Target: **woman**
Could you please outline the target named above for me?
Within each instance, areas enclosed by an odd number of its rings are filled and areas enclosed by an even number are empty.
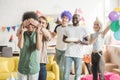
[[[48,29],[49,27],[48,22],[46,18],[47,17],[41,16],[39,18],[39,23],[40,23],[42,28],[41,31],[43,36],[41,37],[43,37],[42,40],[42,44],[43,46],[42,47],[40,59],[40,67],[39,76],[39,80],[46,80],[47,75],[46,66],[47,62],[48,63],[47,49],[47,42],[51,40],[51,35],[49,30]]]
[[[89,43],[92,44],[93,44],[93,48],[91,56],[92,60],[92,68],[93,80],[98,80],[98,73],[99,71],[99,76],[100,80],[104,80],[104,72],[105,62],[103,54],[104,37],[107,32],[108,32],[109,28],[109,26],[106,27],[105,30],[102,31],[102,26],[101,22],[97,19],[94,21],[94,25],[93,28],[95,32],[96,33],[94,33],[90,35],[90,39]]]
[[[39,51],[41,50],[42,46],[42,40],[41,27],[37,27],[40,26],[41,26],[38,21],[38,16],[33,12],[26,12],[25,14],[24,12],[22,23],[20,28],[17,32],[18,42],[18,46],[20,49],[20,56],[18,68],[18,80],[38,80],[38,77],[40,68],[39,61]]]

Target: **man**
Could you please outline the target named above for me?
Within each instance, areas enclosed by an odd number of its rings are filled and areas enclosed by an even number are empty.
[[[68,24],[72,17],[72,14],[68,11],[63,11],[61,14],[61,18],[62,20],[61,25],[57,26],[56,27],[54,31],[54,35],[57,35],[57,39],[56,48],[56,53],[55,57],[56,61],[59,66],[60,78],[60,80],[63,80],[64,68],[64,54],[66,49],[66,45],[63,41],[63,36],[64,28],[68,26]]]
[[[75,67],[75,76],[74,80],[80,80],[80,78],[82,67],[82,60],[84,52],[83,51],[83,45],[80,44],[82,40],[83,40],[86,35],[86,31],[83,27],[79,26],[80,16],[81,15],[75,14],[74,13],[72,20],[73,26],[67,27],[64,29],[64,33],[63,40],[65,43],[69,43],[67,44],[67,48],[65,54],[65,63],[64,80],[69,80],[70,71],[72,63],[72,61],[74,61]]]

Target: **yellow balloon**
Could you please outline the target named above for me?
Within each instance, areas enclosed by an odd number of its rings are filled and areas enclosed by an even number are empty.
[[[120,12],[120,8],[115,8],[114,11],[119,12]]]

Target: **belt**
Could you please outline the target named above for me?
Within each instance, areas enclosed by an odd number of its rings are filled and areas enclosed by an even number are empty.
[[[40,63],[40,65],[46,65],[46,63]]]

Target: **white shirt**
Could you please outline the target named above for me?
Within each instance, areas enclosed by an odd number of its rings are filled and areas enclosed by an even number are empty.
[[[96,38],[98,35],[98,37],[97,41],[93,43],[93,51],[102,51],[103,49],[104,41],[104,37],[103,39],[101,33],[97,32],[97,33],[92,34],[92,38]]]
[[[68,37],[69,38],[77,38],[82,41],[84,37],[85,37],[87,33],[85,29],[84,28],[79,26],[75,27],[73,26],[69,26],[71,27],[66,27],[64,31],[64,35]],[[65,51],[65,56],[73,57],[77,57],[82,58],[84,54],[84,52],[83,45],[74,43],[68,43],[67,46],[66,53]]]
[[[56,49],[61,50],[66,50],[66,43],[63,42],[63,35],[65,27],[59,26],[56,31],[57,31],[57,36]]]

